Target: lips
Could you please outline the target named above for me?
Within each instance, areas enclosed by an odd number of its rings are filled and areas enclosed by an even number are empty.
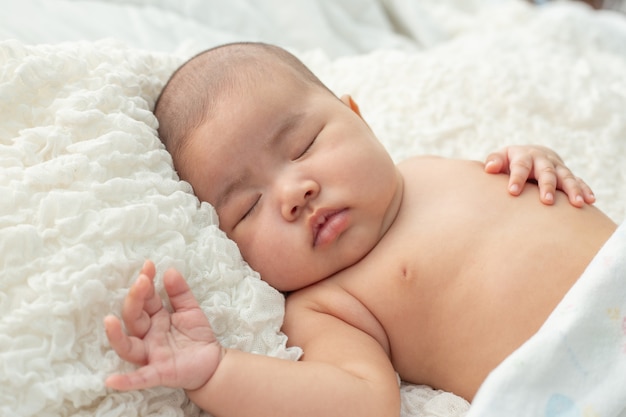
[[[313,245],[314,247],[327,245],[337,239],[337,238],[346,228],[348,224],[348,213],[347,209],[342,209],[338,210],[319,210],[314,213],[309,220],[309,224],[311,228],[313,237]]]

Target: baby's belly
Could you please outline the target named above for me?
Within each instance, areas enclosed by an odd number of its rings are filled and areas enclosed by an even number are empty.
[[[507,267],[528,271],[525,267],[512,262],[508,265],[497,265],[493,262],[483,267],[471,266],[436,283],[412,285],[404,281],[396,287],[396,303],[404,312],[404,320],[396,320],[390,317],[382,320],[389,339],[394,366],[404,380],[425,384],[452,392],[471,400],[479,386],[492,369],[536,332],[578,277],[578,273],[564,273],[556,275],[515,272],[506,272]],[[552,280],[546,286],[545,280]]]
[[[594,208],[580,210],[561,204],[554,207],[542,207],[535,190],[514,199],[495,197],[493,201],[481,201],[460,206],[449,201],[431,201],[432,216],[426,203],[421,203],[422,220],[406,221],[403,228],[395,230],[389,245],[381,245],[380,252],[371,254],[377,257],[395,259],[395,267],[374,272],[379,277],[363,296],[370,309],[386,330],[391,348],[391,359],[396,369],[404,380],[450,391],[471,400],[487,374],[512,352],[535,333],[582,272],[614,229],[614,224]]]

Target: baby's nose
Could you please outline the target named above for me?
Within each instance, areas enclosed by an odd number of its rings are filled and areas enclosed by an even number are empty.
[[[306,208],[310,201],[318,195],[319,191],[319,186],[316,181],[308,180],[304,180],[284,185],[282,190],[283,196],[283,200],[281,209],[283,217],[289,221],[293,221],[299,218],[302,213]]]

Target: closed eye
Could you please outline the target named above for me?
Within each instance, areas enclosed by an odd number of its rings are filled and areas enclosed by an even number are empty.
[[[248,218],[253,214],[255,210],[258,206],[259,202],[261,198],[261,195],[259,195],[254,201],[247,211],[244,214],[240,220],[240,222]]]
[[[303,158],[310,150],[314,143],[316,142],[317,136],[315,136],[309,143],[303,151],[297,156],[296,160]]]

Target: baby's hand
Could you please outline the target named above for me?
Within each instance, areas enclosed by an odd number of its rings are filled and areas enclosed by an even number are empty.
[[[117,374],[109,376],[105,382],[108,387],[120,390],[131,390],[142,389],[160,385],[191,390],[201,387],[210,379],[220,362],[222,355],[222,348],[216,339],[207,319],[180,273],[172,269],[164,272],[164,284],[174,312],[172,313],[165,309],[154,285],[155,268],[152,262],[146,261],[137,280],[130,289],[123,306],[122,317],[127,333],[123,332],[120,320],[114,316],[107,316],[104,322],[107,336],[112,347],[122,359],[141,366],[136,370],[126,374]]]
[[[586,203],[592,205],[595,201],[595,197],[589,186],[582,180],[576,177],[565,165],[560,156],[550,149],[542,146],[528,146],[510,146],[489,155],[486,160],[485,171],[492,174],[503,173],[510,175],[508,188],[510,193],[517,196],[521,193],[527,180],[537,180],[540,194],[540,200],[545,204],[550,205],[554,203],[556,189],[566,193],[572,206],[581,207]]]

